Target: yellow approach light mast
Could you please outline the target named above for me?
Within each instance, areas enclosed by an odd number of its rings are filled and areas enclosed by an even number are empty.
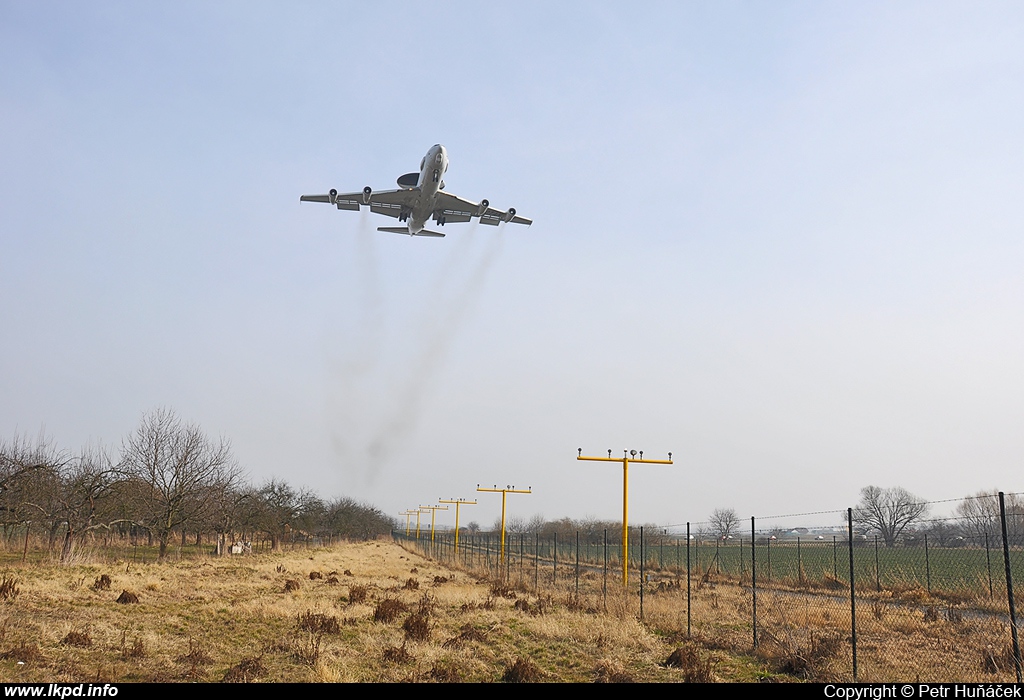
[[[416,515],[416,539],[419,540],[420,538],[420,517],[424,511],[422,509],[410,510],[411,513]]]
[[[448,506],[421,506],[418,507],[423,511],[431,511],[431,535],[430,540],[434,543],[435,531],[435,518],[437,510],[448,510]]]
[[[578,461],[620,462],[623,466],[623,505],[622,528],[622,579],[624,587],[628,585],[628,471],[630,463],[659,464],[672,464],[672,452],[668,453],[669,460],[657,460],[643,459],[643,451],[625,450],[623,458],[615,458],[611,456],[612,450],[608,449],[608,457],[600,457],[582,456],[582,448],[578,448]]]
[[[500,492],[502,495],[501,535],[500,536],[500,554],[499,561],[504,563],[505,541],[506,509],[506,498],[508,493],[528,494],[532,493],[532,486],[525,490],[518,490],[508,485],[504,488],[498,488],[496,485],[492,488],[481,488],[478,483],[477,488],[477,492]]]
[[[417,513],[415,512],[417,511],[407,510],[399,513],[401,515],[405,515],[407,519],[406,532],[406,537],[410,537],[411,521],[411,516]]]
[[[458,498],[460,499],[439,499],[439,503],[454,504],[456,512],[455,526],[454,550],[457,555],[459,540],[459,520],[460,506],[464,504],[469,505],[473,505],[477,504],[477,501],[470,501],[466,499]]]

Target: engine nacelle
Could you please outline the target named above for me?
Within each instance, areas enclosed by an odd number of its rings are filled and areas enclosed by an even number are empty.
[[[505,216],[503,220],[505,222],[510,222],[515,217],[516,213],[516,208],[509,208],[509,209]]]
[[[481,217],[486,212],[489,207],[489,201],[486,199],[484,199],[480,202],[476,216]]]
[[[367,186],[363,188],[363,193],[362,202],[365,206],[370,204],[370,199],[372,192],[371,187]]]
[[[337,201],[337,189],[331,189],[328,194],[330,204],[334,205]]]

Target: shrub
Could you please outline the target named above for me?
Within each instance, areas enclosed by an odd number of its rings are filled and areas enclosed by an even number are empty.
[[[509,683],[522,683],[535,682],[539,680],[541,676],[540,670],[529,658],[519,657],[511,664],[507,666],[502,678],[503,681]]]
[[[262,663],[262,657],[250,657],[242,660],[237,664],[229,668],[222,679],[222,682],[239,683],[244,683],[251,682],[267,671]]]
[[[348,602],[352,604],[364,603],[368,597],[368,587],[363,585],[354,585],[349,588]]]
[[[90,647],[92,644],[92,640],[89,634],[85,632],[71,631],[59,642],[63,645],[84,648]]]
[[[298,629],[313,633],[326,634],[339,634],[341,630],[341,626],[336,616],[319,613],[315,613],[311,611],[307,611],[297,616],[297,625]]]
[[[708,683],[714,681],[713,664],[710,659],[702,657],[695,645],[689,644],[677,648],[664,662],[664,666],[678,668],[683,671],[685,682],[698,683]]]
[[[415,661],[414,657],[408,652],[404,643],[401,647],[388,647],[383,650],[382,655],[382,659],[386,662],[390,663],[405,664]]]
[[[419,612],[409,616],[403,624],[403,628],[406,638],[416,641],[426,641],[430,635],[429,616]]]
[[[122,604],[135,604],[139,603],[139,598],[137,594],[131,592],[126,589],[124,589],[121,594],[116,600],[117,603]]]
[[[386,623],[390,623],[395,621],[399,615],[407,611],[406,605],[397,599],[387,598],[379,601],[375,609],[373,619],[378,622]]]

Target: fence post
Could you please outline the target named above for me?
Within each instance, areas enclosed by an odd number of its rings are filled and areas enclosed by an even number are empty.
[[[691,587],[690,564],[690,523],[687,521],[686,540],[686,565],[687,587],[687,637],[691,638]]]
[[[534,553],[535,565],[535,593],[539,596],[539,530],[535,534],[535,549]]]
[[[1000,491],[998,495],[999,500],[1000,516],[1002,535],[1004,562],[1012,640],[1016,678],[1018,683],[1022,683],[1022,674],[1021,657],[1019,644],[1011,570],[1010,562],[1005,509],[1004,492]]]
[[[876,592],[881,592],[880,581],[879,553],[878,544],[878,537],[876,534],[874,537],[874,550],[875,562],[876,584]]]
[[[857,683],[858,673],[857,644],[855,602],[855,584],[854,561],[852,508],[848,508],[848,535],[850,595],[852,660],[853,681]]]
[[[608,540],[607,529],[604,529],[603,534],[603,548],[604,552],[603,575],[603,607],[605,612],[607,612],[607,589],[608,567]]]
[[[839,578],[839,561],[837,552],[836,547],[836,535],[833,535],[833,576],[838,582]]]
[[[525,533],[520,532],[519,569],[519,584],[523,586],[524,567],[525,545],[524,546]]]
[[[804,585],[803,584],[803,573],[801,551],[801,539],[798,535],[797,540],[798,568],[798,581],[800,586]]]
[[[924,543],[926,563],[926,585],[929,596],[931,593],[930,568],[930,563],[928,543],[928,539],[927,534],[924,534]]]
[[[579,532],[577,529],[576,534],[576,548],[575,571],[575,591],[576,603],[579,604],[579,568],[580,564],[579,547]]]
[[[557,589],[557,558],[558,550],[557,535],[557,531],[553,533],[553,587]]]
[[[644,598],[645,576],[645,562],[646,554],[644,548],[644,527],[640,526],[640,576],[639,602],[640,620],[642,623],[644,619]]]
[[[991,561],[989,539],[989,534],[986,530],[985,534],[985,545],[989,586],[990,594],[990,599],[994,597],[993,582],[991,566]]]
[[[754,516],[751,516],[751,577],[752,599],[752,623],[753,645],[755,651],[758,645],[757,632],[757,612],[756,577],[755,520]]]

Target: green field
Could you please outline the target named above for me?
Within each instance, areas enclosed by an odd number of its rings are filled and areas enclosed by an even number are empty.
[[[850,550],[846,540],[769,542],[761,539],[752,548],[749,540],[724,543],[692,540],[688,549],[684,539],[660,537],[643,542],[631,542],[629,549],[630,569],[640,571],[642,558],[644,571],[661,574],[684,575],[688,564],[692,575],[703,576],[708,572],[749,582],[755,559],[758,587],[785,586],[848,588],[850,575]],[[879,542],[855,542],[853,549],[853,572],[858,593],[918,589],[933,595],[969,599],[990,599],[1006,603],[1005,567],[1001,548],[899,546],[888,548]],[[526,574],[531,567],[549,572],[560,568],[559,578],[574,569],[578,558],[581,568],[604,570],[606,564],[613,578],[621,568],[621,546],[587,539],[566,542],[526,535],[508,535],[506,541],[506,567]],[[500,538],[493,534],[463,536],[460,555],[477,566],[498,567]],[[1015,589],[1024,584],[1024,551],[1014,547],[1010,552],[1011,572]],[[438,534],[433,545],[439,555],[453,548],[451,533]]]

